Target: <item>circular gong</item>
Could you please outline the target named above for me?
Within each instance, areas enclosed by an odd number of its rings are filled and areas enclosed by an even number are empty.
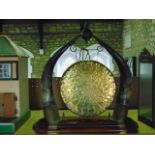
[[[61,95],[67,107],[73,112],[81,116],[89,117],[96,116],[100,114],[112,103],[116,90],[116,86],[114,78],[112,74],[108,68],[102,64],[98,62],[90,60],[91,61],[80,61],[74,64],[67,69],[64,74],[63,73],[60,89],[61,87]]]

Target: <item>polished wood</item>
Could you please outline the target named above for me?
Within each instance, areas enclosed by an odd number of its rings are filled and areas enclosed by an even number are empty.
[[[41,79],[37,78],[32,78],[34,79],[29,79],[29,105],[30,109],[42,109],[42,96],[41,83]]]
[[[0,106],[1,110],[0,117],[9,118],[15,117],[16,113],[16,98],[15,93],[0,93],[0,101],[1,99],[0,104],[1,104]]]
[[[124,124],[120,124],[111,119],[104,119],[106,118],[99,119],[87,120],[68,118],[70,119],[65,119],[61,121],[55,126],[48,126],[48,125],[45,119],[42,119],[37,122],[33,127],[37,134],[117,134],[136,133],[138,129],[138,128],[137,124],[132,120],[133,119],[127,118]]]

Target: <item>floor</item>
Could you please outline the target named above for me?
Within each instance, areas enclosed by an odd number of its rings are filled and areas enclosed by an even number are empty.
[[[16,131],[15,134],[19,135],[23,134],[21,135],[34,135],[35,133],[35,132],[32,127],[33,127],[33,124],[39,120],[41,118],[43,118],[43,111],[41,110],[38,111],[34,110],[32,111],[31,112],[31,116],[25,123],[25,124]],[[154,129],[147,125],[139,121],[138,122],[137,115],[137,110],[129,110],[128,112],[128,116],[133,119],[137,122],[139,127],[139,131],[138,134],[155,134],[155,129]],[[64,115],[66,116],[75,115],[71,113],[72,112],[66,111],[60,111],[60,116]],[[112,113],[112,111],[108,110],[110,111],[106,111],[103,115],[108,115],[106,114],[111,115]]]

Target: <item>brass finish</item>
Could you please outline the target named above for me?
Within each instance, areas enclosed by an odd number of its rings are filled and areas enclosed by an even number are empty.
[[[67,107],[73,112],[81,116],[87,117],[91,117],[96,116],[100,114],[105,111],[107,107],[111,104],[114,98],[116,90],[116,84],[113,76],[111,72],[102,64],[98,62],[90,60],[91,61],[80,61],[74,64],[70,67],[65,72],[63,75],[61,83],[61,95]]]

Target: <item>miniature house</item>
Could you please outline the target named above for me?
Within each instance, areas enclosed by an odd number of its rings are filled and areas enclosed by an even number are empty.
[[[33,71],[31,63],[31,59],[35,57],[34,56],[31,52],[24,48],[19,46],[20,49],[25,52],[28,57],[28,78],[32,78],[32,71]]]
[[[1,35],[0,38],[0,133],[7,133],[14,132],[17,127],[20,123],[21,125],[20,120],[22,122],[28,118],[30,113],[29,111],[28,90],[28,57],[29,59],[30,55],[28,52],[11,41],[7,36]]]

